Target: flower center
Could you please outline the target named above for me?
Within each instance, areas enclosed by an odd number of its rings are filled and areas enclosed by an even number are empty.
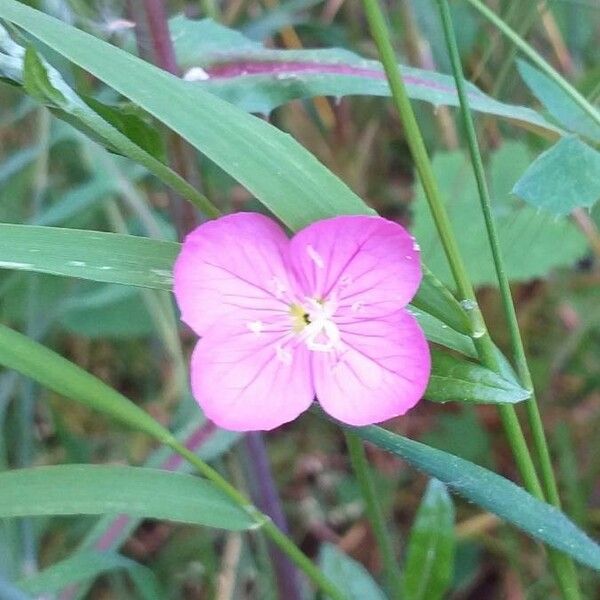
[[[290,307],[294,332],[299,335],[310,351],[329,352],[339,347],[341,340],[340,331],[333,318],[336,307],[335,302],[314,298],[306,298],[305,306],[293,303]]]

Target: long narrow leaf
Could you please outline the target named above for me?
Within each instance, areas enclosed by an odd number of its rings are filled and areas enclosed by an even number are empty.
[[[255,524],[250,517],[207,480],[190,475],[140,467],[88,465],[60,465],[13,470],[0,473],[0,518],[57,515],[96,515],[127,512],[136,516],[209,526],[232,530],[241,530],[250,528]]]
[[[571,556],[583,564],[600,571],[600,546],[582,531],[559,510],[536,499],[517,485],[499,475],[463,459],[398,435],[376,426],[353,429],[360,437],[405,460],[414,467],[438,479],[447,485],[452,491],[519,528],[529,535]]]

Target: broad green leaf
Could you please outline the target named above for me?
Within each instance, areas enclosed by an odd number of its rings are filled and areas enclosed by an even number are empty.
[[[529,204],[558,216],[568,215],[574,209],[580,207],[590,207],[600,199],[600,153],[581,141],[575,135],[564,138],[540,155],[531,165],[515,185],[512,191],[515,195]]]
[[[51,350],[0,323],[0,364],[9,369],[13,369],[64,396],[105,414],[135,430],[144,432],[165,443],[172,443],[172,435],[144,411],[119,393],[95,377]]]
[[[493,202],[493,210],[506,269],[510,280],[523,281],[546,276],[554,268],[571,265],[586,254],[588,246],[585,238],[570,221],[542,213],[510,195],[511,186],[528,167],[531,157],[524,145],[515,142],[506,144],[492,155],[489,167],[490,186]],[[467,159],[460,152],[436,154],[433,161],[434,174],[440,183],[454,230],[459,232],[458,241],[470,275],[476,285],[496,284],[496,278],[472,170]],[[421,246],[423,260],[447,285],[453,281],[435,227],[426,204],[422,189],[419,185],[415,205],[415,220],[413,232]],[[557,251],[557,240],[560,240],[560,251]]]
[[[514,483],[486,469],[458,457],[430,447],[375,426],[352,429],[357,435],[383,449],[392,453],[405,460],[414,467],[443,482],[452,491],[519,528],[529,535],[571,556],[583,564],[600,571],[600,546],[582,531],[559,510],[535,498]]]
[[[530,397],[530,392],[490,370],[476,363],[434,349],[431,353],[432,361],[432,370],[425,396],[429,401],[442,402],[455,401],[467,403],[517,403]]]
[[[141,467],[90,465],[60,465],[13,470],[0,473],[0,518],[59,515],[94,515],[126,513],[134,516],[216,527],[229,530],[244,530],[252,527],[254,523],[247,514],[208,481],[191,475]]]
[[[170,290],[172,285],[172,266],[179,249],[179,244],[171,242],[120,234],[60,228],[7,224],[0,224],[0,268],[40,272],[105,282]]]
[[[453,564],[455,547],[454,524],[454,509],[452,501],[444,485],[436,479],[431,479],[427,488],[410,533],[404,571],[404,591],[406,599],[417,600],[440,600],[444,598],[452,579],[454,568]]]
[[[142,599],[155,600],[164,596],[157,579],[152,570],[122,555],[111,552],[82,551],[75,554],[21,581],[19,586],[28,592],[34,594],[54,594],[65,588],[86,580],[95,578],[103,574],[117,570],[125,570],[130,576]]]
[[[391,96],[384,72],[379,62],[367,59],[343,49],[278,50],[270,49],[208,19],[193,21],[178,17],[171,20],[171,29],[179,62],[196,85],[250,112],[268,114],[276,107],[295,99],[322,96],[340,97],[350,95]],[[436,105],[460,106],[452,76],[402,65],[402,69],[409,97]],[[470,103],[473,110],[510,119],[520,125],[556,136],[561,130],[527,107],[504,104],[493,99],[470,83],[468,87]]]
[[[369,573],[362,565],[345,554],[332,544],[326,543],[321,546],[319,557],[319,566],[324,573],[345,595],[350,600],[386,600],[386,597]]]
[[[559,123],[567,129],[595,141],[600,142],[600,126],[575,102],[565,93],[563,89],[546,75],[525,61],[517,59],[517,65],[519,73],[533,94]]]

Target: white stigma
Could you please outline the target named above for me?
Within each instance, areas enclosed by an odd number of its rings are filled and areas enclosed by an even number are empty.
[[[310,297],[308,301],[310,305],[308,312],[310,322],[306,326],[303,330],[302,334],[305,342],[309,350],[321,352],[328,352],[339,348],[341,343],[341,335],[338,327],[332,318],[336,307],[334,302],[320,302]]]

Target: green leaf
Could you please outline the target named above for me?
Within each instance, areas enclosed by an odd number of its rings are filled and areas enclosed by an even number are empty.
[[[600,199],[600,153],[581,141],[575,135],[564,138],[540,155],[531,165],[515,185],[512,191],[518,197],[528,203],[558,216],[568,215],[573,209],[580,207],[590,207]]]
[[[464,310],[456,299],[440,280],[435,277],[424,264],[422,264],[423,276],[420,286],[416,295],[412,300],[412,304],[420,310],[429,314],[461,334],[469,334],[470,330],[470,326],[469,321]]]
[[[57,593],[65,588],[89,579],[93,579],[103,574],[116,570],[126,570],[143,599],[153,600],[164,597],[164,592],[161,588],[155,575],[150,569],[128,558],[116,553],[109,552],[81,551],[23,580],[18,584],[21,588],[32,594],[49,594]]]
[[[166,159],[166,154],[162,136],[160,130],[154,125],[144,120],[142,113],[133,105],[128,104],[112,105],[103,102],[91,97],[83,97],[85,103],[89,106],[105,120],[125,135],[138,146],[163,163]]]
[[[58,515],[95,515],[127,513],[135,516],[208,526],[237,531],[250,528],[255,524],[248,515],[208,481],[191,475],[141,467],[90,465],[60,465],[56,466],[19,469],[0,473],[0,518]]]
[[[404,594],[407,599],[416,600],[440,600],[444,597],[453,578],[455,541],[454,530],[454,509],[452,501],[443,483],[435,479],[431,479],[427,488],[410,533],[404,572]]]
[[[343,49],[276,50],[267,48],[245,37],[237,31],[229,29],[210,20],[193,21],[178,17],[171,20],[171,30],[180,66],[188,70],[187,75],[198,86],[250,112],[268,114],[276,107],[295,99],[322,96],[340,97],[350,95],[391,96],[387,81],[380,62],[365,59],[358,55]],[[437,105],[460,106],[452,76],[401,65],[410,98]],[[526,107],[503,104],[486,95],[474,85],[468,84],[469,98],[473,110],[510,119],[520,125],[555,136],[560,130],[534,111]]]
[[[61,228],[7,224],[0,224],[0,268],[31,271],[88,279],[97,281],[170,290],[172,286],[172,266],[180,247],[177,243],[127,235]]]
[[[49,101],[59,107],[68,106],[68,101],[61,91],[51,83],[49,74],[39,58],[34,48],[30,46],[26,50],[24,59],[23,76],[25,89],[32,97],[41,102],[45,103]]]
[[[414,467],[443,482],[454,492],[515,526],[531,536],[571,556],[583,564],[600,571],[600,546],[592,540],[559,510],[535,498],[514,483],[484,468],[452,455],[390,432],[375,426],[352,429],[357,435],[383,449],[392,453],[405,460]]]
[[[345,554],[332,544],[324,543],[321,548],[319,555],[319,565],[324,573],[345,595],[350,600],[386,600],[386,597],[369,573],[362,565]]]
[[[105,414],[135,430],[144,432],[159,440],[168,444],[173,441],[172,434],[140,408],[116,391],[76,365],[38,343],[0,323],[0,364],[9,369],[13,369],[64,396]]]
[[[428,400],[438,402],[456,401],[466,403],[492,403],[497,404],[508,403],[512,404],[525,400],[531,396],[530,392],[490,370],[476,363],[433,349],[431,353],[432,361],[432,368],[431,375],[425,395]]]
[[[600,126],[575,102],[565,92],[560,86],[539,70],[523,60],[517,60],[518,71],[530,90],[556,120],[567,129],[595,141],[600,142]]]
[[[407,309],[416,318],[429,341],[457,351],[472,358],[477,358],[477,353],[472,340],[469,336],[460,333],[445,323],[434,317],[430,314],[417,308],[413,305]]]
[[[529,153],[523,144],[513,142],[504,144],[501,149],[492,155],[489,167],[490,185],[493,202],[492,206],[507,274],[512,281],[523,281],[545,276],[554,268],[571,265],[586,254],[588,247],[586,239],[570,221],[563,219],[558,220],[551,215],[542,213],[510,195],[511,186],[528,167],[530,160]],[[473,282],[477,285],[496,285],[496,278],[472,170],[467,159],[460,152],[436,154],[433,161],[434,173],[445,199],[450,219],[455,231],[460,231],[458,243]],[[433,222],[425,201],[423,190],[419,185],[415,205],[415,220],[413,232],[421,246],[423,260],[447,285],[453,280]],[[556,241],[560,239],[560,252],[557,251]]]

